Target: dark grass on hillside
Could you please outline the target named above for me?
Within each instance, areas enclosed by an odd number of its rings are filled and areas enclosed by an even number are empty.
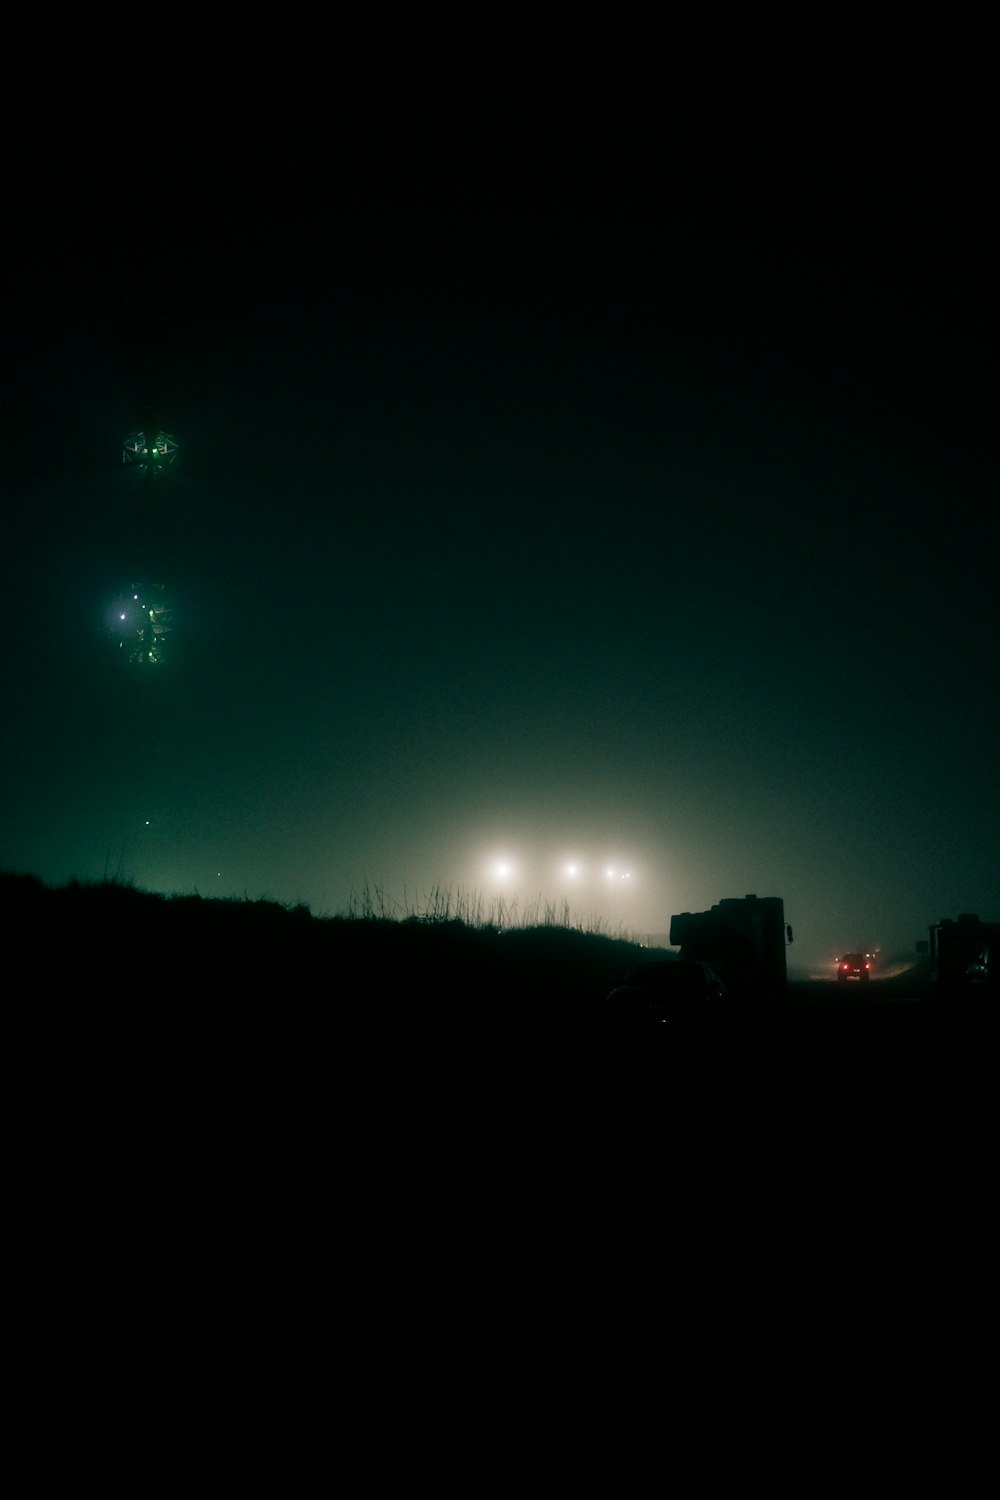
[[[199,895],[161,896],[115,880],[50,888],[31,875],[0,874],[0,904],[8,951],[29,959],[25,983],[36,984],[47,975],[98,982],[105,997],[115,976],[122,976],[135,996],[174,992],[178,998],[244,999],[261,991],[291,999],[328,999],[357,1014],[375,1005],[392,1006],[397,1015],[416,1002],[425,1018],[447,1009],[449,1019],[474,1020],[489,1003],[524,1013],[531,1009],[569,1020],[588,1014],[646,951],[633,939],[573,928],[551,921],[513,926],[449,915],[448,903],[439,900],[430,913],[400,918],[376,914],[378,905],[367,900],[360,913],[316,918],[305,905],[286,906],[270,900],[204,898]]]

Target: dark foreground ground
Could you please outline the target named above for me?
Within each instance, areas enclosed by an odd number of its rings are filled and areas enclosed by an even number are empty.
[[[719,1016],[617,1042],[593,1022],[603,997],[643,953],[630,944],[561,930],[475,934],[454,925],[363,922],[325,928],[275,908],[146,905],[125,891],[47,897],[31,887],[4,905],[5,1261],[16,1420],[39,1467],[54,1452],[103,1472],[203,1471],[206,1438],[262,1469],[286,1487],[305,1433],[314,1430],[340,1463],[342,1415],[367,1461],[434,1471],[511,1452],[533,1465],[536,1431],[589,1466],[602,1441],[614,1446],[614,1483],[640,1430],[670,1448],[698,1423],[700,1460],[738,1452],[740,1465],[795,1461],[811,1418],[810,1462],[874,1424],[890,1448],[925,1458],[924,1426],[941,1435],[941,1387],[961,1393],[963,1426],[989,1431],[975,1379],[995,1281],[995,1016],[988,1006],[947,1002],[912,976],[841,996],[834,985],[802,984]],[[942,1434],[949,1467],[966,1441]],[[930,1390],[934,1412],[924,1424],[919,1403]]]

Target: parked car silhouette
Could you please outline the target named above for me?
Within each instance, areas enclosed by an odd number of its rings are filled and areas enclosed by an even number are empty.
[[[643,962],[632,968],[605,999],[599,1018],[602,1028],[624,1031],[646,1031],[666,1025],[705,1017],[729,999],[729,991],[714,969],[701,961],[668,959]]]
[[[969,965],[965,971],[966,984],[975,991],[996,990],[1000,989],[996,949],[995,945],[986,944],[977,957],[976,961]]]

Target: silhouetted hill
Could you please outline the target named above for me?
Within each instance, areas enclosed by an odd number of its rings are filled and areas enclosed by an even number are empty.
[[[114,979],[127,975],[133,997],[223,1001],[262,996],[285,1000],[328,1000],[358,1015],[391,1004],[397,1017],[409,1007],[427,1023],[446,1010],[450,1021],[473,1022],[488,1006],[518,1013],[524,1022],[533,1009],[549,1017],[573,1018],[592,1008],[646,951],[629,940],[552,925],[505,929],[471,925],[460,919],[315,916],[303,905],[288,907],[274,901],[204,898],[197,895],[162,896],[113,881],[51,888],[32,875],[0,874],[0,905],[8,954],[26,957],[34,984],[57,978],[81,989],[97,981],[103,995],[115,994]],[[490,1025],[500,1024],[495,1008]]]

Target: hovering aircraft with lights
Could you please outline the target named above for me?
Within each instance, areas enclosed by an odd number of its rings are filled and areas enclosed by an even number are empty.
[[[165,587],[161,584],[149,586],[134,585],[130,594],[115,607],[114,629],[120,648],[132,664],[143,666],[161,663],[173,629],[173,609],[167,597]]]
[[[174,436],[152,426],[148,429],[130,433],[124,440],[122,452],[122,464],[139,466],[149,474],[155,474],[166,468],[175,466],[178,460],[178,446]]]
[[[146,482],[178,464],[179,448],[175,438],[161,428],[147,406],[145,426],[141,430],[130,432],[122,443],[122,463],[140,471],[142,482],[138,492],[132,490],[133,542],[138,567],[160,569],[162,562],[162,543],[160,535],[159,485],[155,493]],[[144,666],[162,663],[174,626],[174,612],[165,584],[133,584],[114,610],[114,631],[120,650],[130,663]]]

